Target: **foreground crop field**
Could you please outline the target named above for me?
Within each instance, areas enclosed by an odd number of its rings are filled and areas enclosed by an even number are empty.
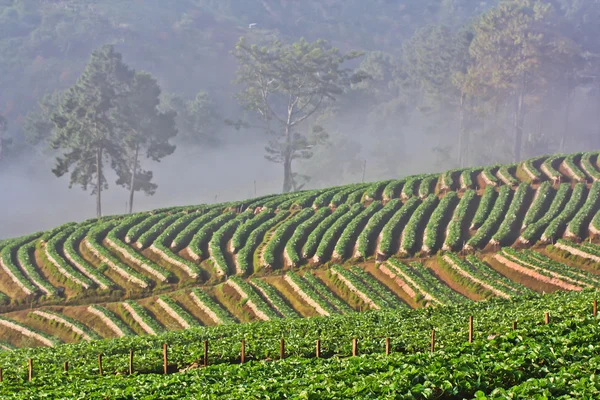
[[[83,398],[174,399],[186,396],[190,398],[399,398],[403,399],[448,398],[596,398],[600,393],[600,383],[595,375],[600,361],[600,328],[595,311],[596,289],[578,292],[557,292],[553,294],[525,296],[516,300],[499,299],[435,308],[376,311],[339,316],[281,320],[249,324],[192,329],[160,335],[87,342],[50,348],[22,349],[0,353],[0,365],[5,369],[0,391],[3,398]],[[202,342],[209,342],[208,367],[201,367],[205,360]],[[168,345],[167,375],[163,369],[163,343]],[[280,360],[280,337],[286,340],[285,358]],[[321,351],[319,359],[315,357],[315,339],[320,339]],[[473,316],[473,340],[469,343],[469,320]],[[242,339],[245,345],[245,363],[240,365]],[[351,356],[353,339],[357,339],[356,356]],[[103,355],[103,372],[99,370],[98,353]],[[32,380],[28,381],[28,358],[32,366]],[[431,331],[435,329],[435,348],[431,346]],[[385,353],[386,338],[390,338],[389,355]],[[64,361],[69,362],[69,372],[64,372]]]
[[[402,179],[269,196],[233,203],[180,207],[66,224],[52,230],[0,242],[0,349],[35,347],[130,336],[153,335],[197,327],[318,316],[347,315],[366,310],[400,310],[432,306],[463,305],[490,298],[510,299],[518,296],[562,290],[577,291],[600,286],[600,245],[595,244],[600,231],[600,170],[598,152],[538,157],[516,165],[500,165],[409,177]]]

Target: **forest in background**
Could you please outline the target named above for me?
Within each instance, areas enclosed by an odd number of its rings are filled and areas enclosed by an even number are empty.
[[[129,67],[149,73],[160,89],[160,110],[174,110],[177,135],[169,139],[175,151],[160,164],[150,163],[156,195],[137,198],[136,210],[173,205],[239,199],[281,190],[282,168],[264,159],[267,142],[258,113],[244,109],[236,97],[246,86],[234,82],[240,64],[235,52],[240,36],[251,42],[270,45],[275,38],[288,45],[304,37],[310,44],[321,39],[344,54],[356,49],[361,55],[348,62],[350,69],[369,77],[346,85],[336,99],[298,127],[296,133],[309,139],[316,125],[325,138],[294,162],[294,172],[304,179],[302,187],[315,188],[366,180],[375,180],[464,166],[508,162],[540,154],[596,149],[600,140],[600,2],[596,0],[517,0],[493,1],[453,0],[370,1],[354,0],[311,0],[299,2],[287,0],[216,0],[163,2],[158,0],[104,1],[0,0],[0,184],[10,190],[1,199],[0,237],[12,236],[92,215],[92,199],[52,175],[58,153],[47,145],[55,127],[50,118],[64,92],[77,84],[94,51],[110,43]],[[127,212],[128,195],[114,183],[125,176],[107,176],[107,213]],[[237,129],[224,121],[243,121],[251,129]]]

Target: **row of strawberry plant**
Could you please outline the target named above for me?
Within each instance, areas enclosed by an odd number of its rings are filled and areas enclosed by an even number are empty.
[[[167,212],[158,212],[154,211],[154,213],[139,213],[137,216],[142,219],[129,228],[125,234],[124,241],[129,244],[135,243],[141,235],[156,224],[162,219],[168,215]]]
[[[390,289],[384,285],[371,275],[358,266],[351,266],[350,271],[356,275],[360,279],[379,297],[387,303],[388,307],[395,308],[402,308],[407,307],[396,295],[392,293]]]
[[[157,302],[167,313],[171,317],[177,321],[183,328],[187,329],[191,327],[198,326],[200,325],[200,322],[186,310],[182,307],[174,300],[167,295],[163,295],[158,298]]]
[[[480,227],[475,235],[468,240],[465,248],[469,249],[480,248],[486,245],[501,222],[509,206],[512,191],[509,186],[501,186],[500,190],[493,207],[484,223]]]
[[[526,200],[528,193],[529,195],[530,186],[526,183],[521,183],[515,193],[503,220],[495,234],[492,237],[490,243],[496,245],[503,244],[509,240],[514,229],[519,216],[524,212],[527,205]]]
[[[330,270],[333,276],[349,289],[362,299],[361,300],[372,308],[377,310],[391,307],[391,305],[380,296],[370,287],[363,282],[354,272],[350,271],[339,265],[333,265]]]
[[[39,272],[35,261],[34,254],[36,246],[36,241],[31,241],[20,246],[17,252],[17,258],[18,262],[29,278],[38,288],[48,296],[52,297],[57,295],[57,289],[44,277]]]
[[[212,318],[216,323],[221,324],[231,324],[236,322],[234,318],[218,303],[213,300],[206,292],[198,288],[193,288],[190,294],[192,299],[200,309]]]
[[[49,310],[36,310],[29,314],[31,317],[45,321],[53,322],[62,325],[66,327],[85,340],[89,341],[102,339],[103,338],[90,328],[74,318],[71,318],[63,314]]]
[[[238,270],[241,274],[245,275],[251,272],[253,266],[257,267],[258,260],[255,260],[254,256],[256,251],[265,238],[266,233],[274,228],[290,216],[290,211],[285,211],[283,210],[278,212],[275,216],[253,230],[249,236],[243,248],[238,253],[236,258],[237,262]]]
[[[541,181],[543,177],[541,171],[534,165],[541,162],[548,156],[539,156],[537,157],[531,158],[525,161],[521,164],[521,168],[532,182],[537,182]]]
[[[399,180],[393,180],[388,183],[384,189],[382,195],[383,200],[386,201],[399,197],[399,196],[404,184],[406,183],[406,179]]]
[[[600,172],[597,167],[598,153],[592,153],[588,152],[583,154],[581,158],[581,166],[585,173],[589,176],[595,181],[600,179]],[[596,159],[596,164],[591,160]]]
[[[474,216],[471,224],[470,229],[477,229],[483,225],[488,218],[489,215],[494,206],[498,193],[493,186],[487,186],[484,191],[477,209]]]
[[[476,168],[471,168],[463,170],[460,175],[460,188],[464,190],[468,189],[472,189],[476,187],[477,183],[476,178],[482,170],[482,168],[478,167]]]
[[[482,277],[486,279],[488,283],[494,282],[495,284],[503,286],[517,295],[525,295],[534,293],[532,290],[525,286],[511,280],[494,269],[474,255],[467,255],[466,260]]]
[[[439,248],[439,240],[445,227],[445,224],[452,215],[452,211],[458,201],[458,197],[457,192],[450,192],[444,196],[430,216],[427,222],[424,232],[422,250],[427,253],[435,251]]]
[[[420,204],[411,216],[402,234],[401,239],[400,249],[403,254],[411,254],[417,249],[419,231],[422,229],[430,215],[438,204],[439,200],[436,196],[432,194]]]
[[[562,178],[562,174],[556,169],[563,159],[565,157],[561,155],[555,155],[550,157],[549,157],[543,162],[541,166],[541,170],[554,182],[558,182]]]
[[[598,212],[598,207],[600,203],[600,182],[596,181],[592,185],[586,200],[582,207],[577,212],[567,226],[566,235],[568,237],[572,237],[582,238],[588,235],[588,225],[594,214]]]
[[[141,254],[135,251],[121,240],[118,234],[120,230],[118,225],[107,233],[106,242],[113,254],[118,254],[122,257],[146,272],[161,282],[165,282],[172,281],[174,276],[171,272],[161,266],[156,264]]]
[[[451,169],[453,170],[448,170],[444,172],[441,176],[440,181],[440,188],[447,191],[456,188],[455,181],[455,177],[460,175],[463,170],[464,169]]]
[[[390,276],[399,279],[402,285],[401,287],[416,303],[424,306],[433,305],[444,305],[443,298],[438,298],[438,295],[430,289],[431,284],[422,275],[418,273],[411,267],[392,258],[390,258],[386,263],[379,266],[380,270]]]
[[[49,262],[60,274],[65,279],[68,285],[77,289],[88,289],[96,286],[95,282],[75,268],[61,255],[60,251],[63,247],[65,240],[69,236],[75,231],[75,227],[69,227],[49,239],[44,247],[45,255]]]
[[[159,334],[165,331],[165,329],[148,311],[148,310],[135,301],[127,300],[122,304],[127,311],[146,332],[150,334],[155,335]]]
[[[552,221],[557,217],[568,201],[571,190],[570,184],[562,183],[556,192],[548,209],[544,215],[539,219],[530,223],[525,230],[521,233],[521,237],[518,239],[523,243],[532,243],[538,240],[541,234]]]
[[[354,185],[349,185],[344,189],[336,193],[333,197],[330,203],[330,207],[337,207],[345,203],[351,193],[355,192],[359,189],[366,187],[366,185],[362,184],[352,184]]]
[[[374,215],[383,207],[380,201],[374,201],[366,208],[358,214],[348,223],[339,237],[339,239],[335,245],[333,258],[340,258],[344,259],[350,256],[360,233],[365,231],[365,226]]]
[[[337,313],[338,311],[325,297],[324,295],[320,293],[303,277],[291,271],[285,275],[284,279],[295,291],[301,298],[305,302],[315,309],[319,315],[323,315],[328,316]]]
[[[242,214],[248,215],[248,217],[244,223],[240,224],[233,235],[231,241],[231,248],[234,253],[237,253],[245,244],[251,232],[275,215],[272,209],[266,208],[254,216],[251,209]]]
[[[465,222],[467,217],[467,213],[476,197],[476,192],[472,189],[467,189],[460,200],[453,214],[446,231],[446,236],[442,249],[448,251],[457,250],[462,247],[461,239],[463,231],[466,227]]]
[[[328,215],[320,221],[316,227],[314,227],[308,236],[306,241],[303,246],[302,253],[302,257],[306,259],[311,258],[315,253],[320,243],[323,236],[330,227],[340,218],[350,211],[350,206],[343,204],[338,207],[334,212]]]
[[[211,221],[221,215],[221,211],[216,209],[208,212],[198,217],[191,222],[180,232],[173,238],[171,244],[165,243],[175,251],[179,251],[184,248],[187,247],[194,236],[199,230]]]
[[[572,180],[578,182],[582,182],[586,181],[586,176],[584,172],[579,168],[577,164],[581,159],[583,153],[576,153],[567,156],[564,161],[564,167],[568,172]]]
[[[257,278],[253,278],[250,282],[277,311],[280,314],[285,318],[296,318],[301,316],[291,307],[290,307],[280,294],[269,284],[266,282]]]
[[[26,236],[21,238],[3,241],[0,250],[0,265],[15,284],[27,295],[35,294],[39,291],[38,287],[29,280],[19,266],[14,261],[16,253],[20,247],[30,241],[35,240],[41,235],[39,234]]]
[[[356,203],[351,207],[350,211],[339,218],[330,226],[324,234],[315,253],[314,260],[321,263],[330,258],[336,244],[342,233],[347,225],[365,209],[361,203]]]
[[[346,198],[345,204],[347,204],[351,206],[361,202],[363,198],[364,191],[367,186],[366,185],[361,187],[361,188],[354,191],[349,194],[347,200]]]
[[[89,251],[102,262],[106,264],[118,274],[127,280],[130,281],[143,288],[147,288],[151,284],[151,280],[128,265],[123,263],[102,245],[103,238],[107,232],[114,228],[118,222],[114,221],[109,221],[109,222],[96,225],[95,227],[89,230],[85,240]]]
[[[6,317],[0,316],[0,326],[4,326],[17,332],[24,336],[33,338],[46,346],[52,347],[57,345],[62,342],[57,338],[39,330],[25,325],[19,322],[12,319]]]
[[[382,194],[384,190],[391,181],[386,179],[385,181],[381,181],[373,183],[367,188],[365,192],[363,197],[365,201],[372,201],[377,200],[382,198]]]
[[[323,191],[317,196],[313,202],[312,207],[316,209],[319,209],[324,207],[328,207],[332,200],[335,195],[342,190],[345,190],[345,186],[341,187],[337,187],[329,189]]]
[[[547,210],[550,205],[553,198],[554,191],[550,182],[544,180],[537,190],[531,205],[525,216],[523,220],[522,228],[525,228],[529,225],[535,221],[539,220],[544,214]]]
[[[418,190],[424,175],[414,175],[416,176],[407,177],[405,183],[402,188],[400,196],[404,201],[414,196],[418,196]]]
[[[246,222],[252,215],[251,211],[249,212],[243,212],[233,219],[229,220],[218,229],[213,235],[209,242],[209,250],[211,258],[218,275],[222,276],[226,276],[232,273],[226,257],[226,244],[228,241],[228,237],[240,226]]]
[[[135,336],[135,334],[131,328],[120,318],[114,313],[108,309],[99,305],[96,304],[88,306],[88,310],[89,312],[101,318],[101,319],[118,337],[127,336]]]
[[[414,212],[422,202],[416,196],[410,199],[391,217],[382,230],[378,252],[384,256],[390,256],[394,251],[395,247],[394,243],[395,241],[399,242],[399,238],[403,230],[406,223]]]
[[[501,165],[498,169],[497,176],[504,182],[508,185],[512,186],[516,186],[521,182],[515,177],[511,171],[515,171],[518,164],[511,164],[509,165]]]
[[[86,237],[91,225],[85,224],[79,226],[74,232],[67,237],[63,245],[63,251],[66,258],[70,262],[81,272],[90,279],[97,284],[100,289],[104,290],[116,288],[116,285],[101,272],[91,265],[78,252],[79,243]]]
[[[575,285],[593,287],[600,285],[600,279],[596,276],[582,269],[571,267],[553,260],[534,251],[530,250],[524,250],[520,251],[510,248],[502,248],[502,255],[508,256],[515,260],[523,262],[534,268],[537,272],[547,276],[551,276]]]
[[[303,277],[316,293],[320,295],[327,303],[332,305],[337,311],[337,312],[346,314],[354,311],[349,305],[340,299],[317,277],[311,273],[306,273]]]
[[[402,202],[397,197],[388,202],[385,206],[372,215],[365,227],[358,236],[357,243],[357,253],[360,257],[367,258],[373,253],[374,247],[374,243],[386,223],[402,206]]]
[[[499,165],[492,165],[494,166],[489,166],[484,168],[481,175],[483,180],[486,184],[486,185],[493,186],[497,186],[499,185],[499,181],[495,174],[495,172],[499,169]]]
[[[322,190],[310,190],[302,193],[297,196],[282,203],[278,206],[278,210],[288,210],[296,208],[304,208],[311,207],[314,202],[319,194],[321,194]]]
[[[585,183],[578,183],[573,190],[572,196],[558,216],[550,223],[542,235],[541,240],[544,242],[548,242],[555,239],[561,235],[569,221],[574,217],[582,206],[586,199],[585,195],[587,190]]]
[[[315,214],[297,227],[291,237],[286,243],[284,252],[287,259],[293,266],[299,265],[301,261],[301,248],[310,234],[331,214],[330,208],[321,208],[315,212]]]
[[[281,253],[286,242],[298,225],[303,223],[316,214],[309,207],[299,212],[291,218],[290,218],[279,226],[275,231],[266,246],[263,252],[263,259],[265,266],[273,268],[276,263],[276,255]]]
[[[176,222],[183,214],[177,213],[176,214],[168,215],[161,219],[139,236],[135,244],[138,249],[144,249],[152,245],[159,235],[163,232],[170,226]]]
[[[503,276],[499,274],[489,267],[482,263],[476,266],[481,267],[481,264],[485,266],[484,272],[479,268],[467,261],[460,259],[456,254],[448,253],[443,256],[443,261],[449,265],[451,269],[457,268],[457,274],[463,277],[469,277],[475,285],[479,286],[494,295],[507,298],[520,294],[519,292],[504,284],[503,280],[508,278],[501,279]]]
[[[75,228],[78,224],[75,222],[70,222],[56,227],[50,230],[44,232],[39,238],[41,242],[46,243],[56,235],[61,233],[65,231],[66,230]]]
[[[242,301],[247,301],[251,307],[253,306],[255,312],[262,314],[268,319],[276,319],[280,318],[278,314],[263,300],[253,287],[238,276],[231,276],[228,281],[236,286],[243,292],[239,294],[242,296]]]
[[[214,232],[220,228],[224,224],[230,220],[234,219],[237,215],[235,212],[227,212],[213,219],[209,222],[202,226],[196,231],[188,245],[188,249],[192,258],[196,261],[207,258],[203,248],[207,247],[210,240]]]
[[[424,199],[435,192],[436,183],[439,179],[439,174],[429,174],[423,178],[419,186],[418,194],[421,199]]]

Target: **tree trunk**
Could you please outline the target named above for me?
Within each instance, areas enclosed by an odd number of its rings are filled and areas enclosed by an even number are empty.
[[[98,147],[96,151],[96,200],[97,216],[99,219],[102,215],[101,204],[102,178],[102,148]]]
[[[139,153],[139,145],[136,145],[135,153],[134,158],[132,162],[131,173],[130,187],[129,204],[129,214],[131,214],[133,209],[133,205],[135,188],[134,186],[136,177],[137,169],[137,164]]]
[[[520,162],[521,160],[522,139],[523,135],[523,126],[525,113],[525,109],[524,100],[526,88],[526,78],[524,73],[523,75],[519,93],[516,102],[515,117],[514,126],[515,130],[514,153],[514,162]]]
[[[458,156],[457,161],[459,169],[464,167],[464,151],[465,121],[465,106],[466,94],[462,93],[460,97],[459,120],[459,124],[458,147]]]

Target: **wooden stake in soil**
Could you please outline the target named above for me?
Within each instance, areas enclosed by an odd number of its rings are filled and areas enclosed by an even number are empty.
[[[67,372],[69,371],[69,362],[67,361],[65,362],[64,363],[64,371]]]
[[[390,353],[390,338],[388,337],[386,337],[385,342],[385,349],[386,355],[389,355]]]
[[[133,369],[134,353],[133,349],[130,349],[129,356],[129,375],[132,375],[133,373]]]
[[[245,341],[246,340],[242,339],[241,344],[241,363],[242,365],[245,361]]]
[[[469,338],[468,336],[469,343],[472,343],[473,339],[473,316],[469,316]]]
[[[357,344],[357,338],[353,338],[352,343],[352,356],[356,356],[357,354],[357,349],[358,351]]]
[[[432,329],[431,334],[431,352],[433,353],[435,350],[435,329]]]
[[[31,382],[33,377],[33,362],[31,358],[29,358],[28,361],[28,381]]]
[[[103,376],[102,358],[102,353],[98,354],[98,357],[99,371],[100,376]]]
[[[513,325],[513,330],[516,330],[517,328],[517,321],[513,321],[512,327]]]
[[[167,345],[165,342],[163,345],[163,369],[165,376],[168,372],[168,358],[167,349]]]
[[[549,324],[550,320],[549,319],[549,313],[547,312],[545,312],[544,316],[545,324]]]
[[[205,340],[204,343],[204,367],[207,367],[208,365],[208,340]]]
[[[595,299],[593,303],[593,316],[596,317],[597,317],[597,299]]]
[[[0,383],[3,382],[3,370],[4,369],[0,368]]]
[[[316,358],[319,358],[321,354],[321,346],[320,339],[317,339],[316,342],[316,353],[315,351]]]
[[[280,359],[284,359],[285,357],[285,343],[284,338],[281,338],[280,343]]]

